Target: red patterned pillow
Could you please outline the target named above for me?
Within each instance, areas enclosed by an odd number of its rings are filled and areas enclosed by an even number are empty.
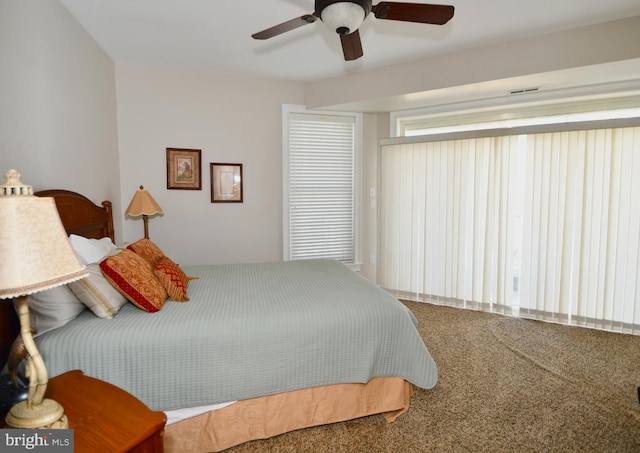
[[[162,284],[164,288],[167,292],[171,300],[181,302],[189,301],[187,294],[188,281],[196,277],[188,277],[180,267],[167,256],[164,256],[159,259],[155,267],[154,272],[158,279]]]
[[[106,279],[122,294],[135,305],[143,310],[150,312],[156,312],[160,310],[167,298],[167,292],[154,274],[153,269],[146,260],[132,251],[126,249],[116,255],[107,258],[100,263],[100,268]]]
[[[159,259],[163,257],[164,255],[163,251],[155,244],[148,239],[144,238],[129,245],[127,248],[128,249],[134,252],[142,257],[150,263],[152,267],[155,267]]]

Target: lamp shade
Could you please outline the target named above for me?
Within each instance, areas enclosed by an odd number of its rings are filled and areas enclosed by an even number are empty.
[[[148,191],[143,188],[141,185],[140,189],[136,191],[128,207],[125,212],[126,215],[135,217],[136,216],[146,215],[163,214],[163,210],[162,209]]]
[[[321,20],[332,30],[341,35],[349,34],[355,32],[360,26],[366,16],[365,10],[359,4],[345,1],[330,4],[323,9],[321,13]]]
[[[19,174],[8,172],[6,182],[0,195],[0,299],[11,298],[30,294],[74,281],[87,276],[88,272],[73,250],[70,244],[56,208],[54,199],[33,196],[31,187],[19,184]]]

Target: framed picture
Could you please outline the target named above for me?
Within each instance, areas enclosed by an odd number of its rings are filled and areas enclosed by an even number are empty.
[[[201,150],[193,149],[171,148],[166,148],[166,154],[167,176],[167,189],[198,190],[202,190],[201,176],[202,172],[201,167]]]
[[[211,203],[238,202],[243,202],[242,164],[210,163],[211,181]]]

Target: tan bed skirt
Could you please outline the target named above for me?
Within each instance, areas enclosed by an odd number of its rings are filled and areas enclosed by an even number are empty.
[[[413,390],[412,384],[400,378],[389,377],[387,378],[375,378],[366,384],[341,384],[302,390],[241,401],[219,410],[207,413],[167,426],[165,430],[164,452],[168,453],[177,452],[207,452],[220,451],[251,440],[268,438],[287,432],[302,428],[343,421],[375,414],[382,414],[390,423],[408,409],[410,397]]]

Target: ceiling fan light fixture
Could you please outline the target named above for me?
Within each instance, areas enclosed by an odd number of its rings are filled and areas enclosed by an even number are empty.
[[[358,3],[348,2],[338,2],[330,4],[323,9],[321,13],[321,20],[332,30],[336,31],[338,34],[343,35],[352,33],[358,29],[366,16],[365,10]]]

